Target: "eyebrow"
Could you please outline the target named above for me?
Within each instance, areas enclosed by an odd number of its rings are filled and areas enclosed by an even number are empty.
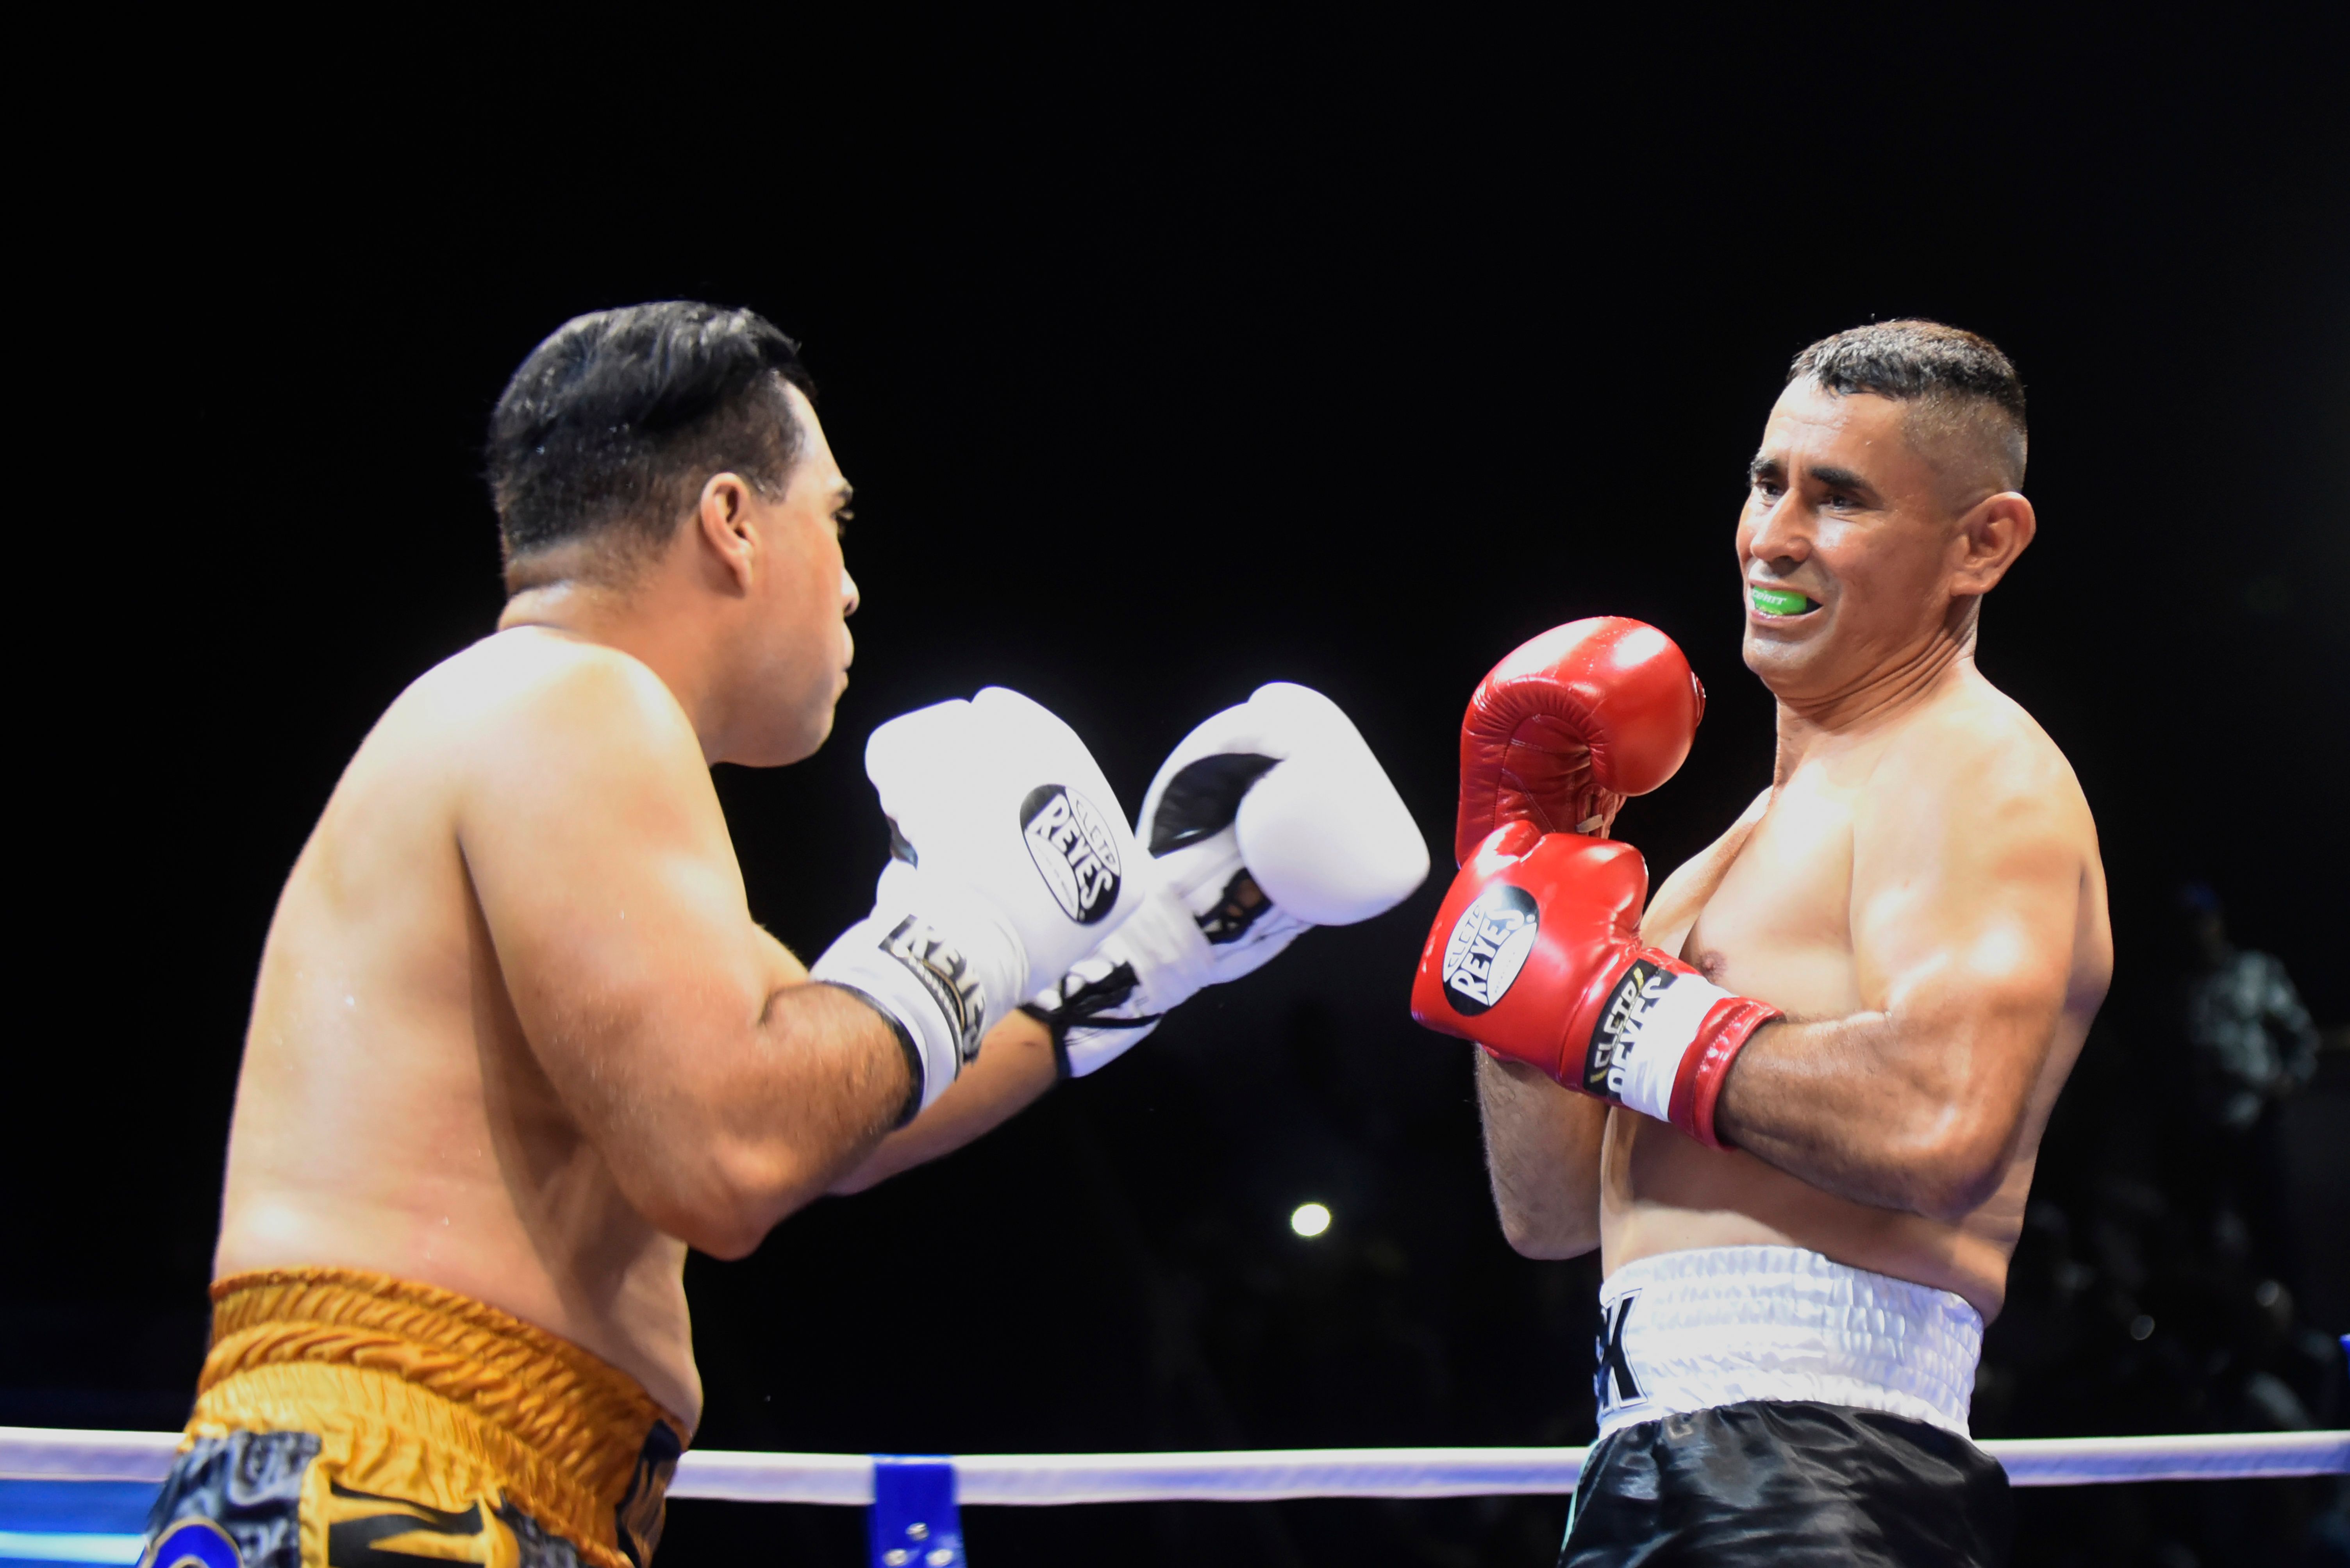
[[[1828,488],[1863,493],[1873,496],[1877,493],[1873,486],[1856,472],[1843,468],[1813,466],[1806,471],[1807,476],[1814,482]]]
[[[1873,486],[1855,471],[1833,466],[1810,466],[1804,471],[1806,478],[1825,488],[1859,493],[1874,498],[1878,494]],[[1747,465],[1747,475],[1751,483],[1768,479],[1783,479],[1786,465],[1781,459],[1759,452]]]

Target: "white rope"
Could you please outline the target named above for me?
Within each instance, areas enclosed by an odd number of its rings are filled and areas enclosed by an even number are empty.
[[[110,1480],[160,1482],[167,1473],[181,1439],[181,1434],[0,1427],[0,1478],[68,1480]]]
[[[958,1499],[966,1502],[1033,1505],[1149,1501],[1254,1501],[1295,1498],[1379,1497],[1409,1498],[1565,1492],[1572,1490],[1585,1450],[1550,1448],[1320,1449],[1087,1455],[955,1456]]]
[[[1120,1454],[954,1456],[958,1497],[962,1503],[1028,1505],[1171,1501],[1259,1501],[1315,1497],[1419,1498],[1515,1494],[1564,1494],[1573,1489],[1587,1449],[1577,1448],[1432,1448]],[[2020,1486],[2350,1473],[2350,1430],[2088,1438],[1987,1440],[1981,1445]],[[669,1492],[671,1498],[857,1505],[873,1501],[872,1460],[860,1455],[696,1451],[685,1456]],[[160,1482],[180,1442],[179,1434],[0,1428],[0,1478]]]
[[[770,1453],[717,1450],[689,1453],[681,1461],[667,1494],[672,1498],[702,1498],[732,1501],[868,1505],[874,1501],[873,1463],[868,1456],[802,1453]]]
[[[2134,1481],[2208,1480],[2350,1473],[2350,1429],[2273,1433],[2166,1436],[2112,1438],[1991,1439],[1981,1445],[2004,1466],[2013,1485],[2054,1486]]]

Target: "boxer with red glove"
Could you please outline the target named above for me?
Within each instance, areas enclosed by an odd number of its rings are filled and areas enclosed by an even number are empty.
[[[1557,628],[1513,651],[1478,686],[1462,722],[1456,846],[1462,867],[1435,921],[1416,973],[1411,1012],[1424,1026],[1474,1041],[1497,1056],[1528,1062],[1565,1085],[1668,1122],[1709,1147],[1720,1147],[1712,1111],[1731,1061],[1757,1027],[1782,1015],[1775,1007],[1716,988],[1683,961],[1639,942],[1638,923],[1648,888],[1646,864],[1637,850],[1606,837],[1625,798],[1659,788],[1685,760],[1704,707],[1703,691],[1679,649],[1657,629],[1624,618],[1595,618]]]
[[[1503,1238],[1531,1259],[1599,1254],[1594,1440],[1582,1468],[1559,1568],[1607,1568],[1668,1560],[1725,1568],[1815,1561],[1868,1568],[2003,1563],[2013,1526],[2004,1472],[1968,1440],[1984,1323],[2000,1310],[2042,1135],[2112,972],[2095,824],[2062,751],[1973,661],[1981,603],[2031,540],[2021,381],[1991,345],[1938,323],[1880,323],[1816,343],[1796,359],[1754,454],[1733,540],[1745,610],[1742,654],[1775,707],[1769,787],[1648,896],[1646,867],[1606,834],[1621,797],[1659,784],[1682,759],[1700,710],[1684,664],[1658,633],[1620,621],[1563,628],[1511,656],[1481,690],[1464,727],[1459,880],[1429,943],[1413,1000],[1422,1021],[1484,1044],[1474,1065],[1487,1171]]]

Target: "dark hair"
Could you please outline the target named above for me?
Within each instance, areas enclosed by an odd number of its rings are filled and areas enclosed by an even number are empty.
[[[783,493],[799,452],[800,431],[785,391],[785,382],[811,390],[795,343],[754,311],[668,300],[575,317],[535,348],[509,380],[490,419],[486,469],[510,574],[518,558],[559,544],[603,535],[618,545],[623,563],[664,546],[712,474],[731,469],[771,496]]]
[[[1966,433],[1987,441],[1998,455],[2002,488],[2014,488],[2022,483],[2028,447],[2024,389],[2011,361],[1995,345],[1979,335],[1926,319],[1899,319],[1847,329],[1812,344],[1794,358],[1786,375],[1789,385],[1807,378],[1839,396],[1863,392],[1920,405],[1932,426],[1929,436]]]

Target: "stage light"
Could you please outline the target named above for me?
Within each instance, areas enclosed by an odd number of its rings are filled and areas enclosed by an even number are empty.
[[[1310,1239],[1320,1236],[1328,1229],[1332,1221],[1331,1212],[1323,1203],[1308,1202],[1296,1207],[1290,1218],[1291,1228],[1298,1236]]]

